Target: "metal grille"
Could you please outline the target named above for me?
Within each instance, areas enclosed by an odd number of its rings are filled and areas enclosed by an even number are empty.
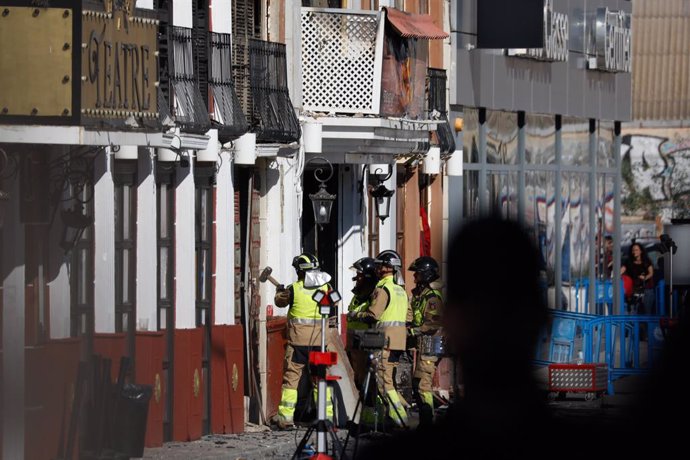
[[[254,0],[237,0],[232,2],[232,29],[233,33],[232,44],[232,67],[235,86],[235,92],[246,115],[250,115],[251,99],[251,95],[249,67],[248,40],[256,36],[254,28],[255,17],[254,10]]]
[[[159,83],[158,96],[159,118],[162,121],[166,120],[166,117],[171,118],[169,100],[170,102],[170,86],[169,75],[170,71],[169,60],[169,46],[170,34],[169,30],[170,16],[170,12],[168,9],[167,1],[160,1],[157,9],[159,24],[158,36],[159,54]]]
[[[447,83],[446,71],[443,69],[428,68],[428,115],[429,119],[438,119],[444,122],[437,125],[436,136],[442,155],[452,154],[455,150],[455,142],[453,133],[447,117],[446,87]]]
[[[323,112],[378,114],[379,77],[375,73],[375,62],[377,52],[376,43],[379,18],[378,13],[354,13],[346,10],[342,12],[326,11],[309,8],[302,8],[301,19],[301,50],[303,106],[305,110]]]
[[[598,391],[606,388],[608,376],[608,370],[605,364],[585,364],[584,365],[574,366],[570,365],[566,366],[549,366],[550,378],[549,389],[552,391],[565,390],[579,390]]]
[[[300,127],[288,92],[287,79],[286,46],[283,44],[252,39],[249,41],[250,53],[250,70],[252,125],[257,134],[257,140],[271,142],[291,142],[299,140],[300,134]]]
[[[169,75],[174,101],[173,114],[177,122],[183,125],[186,130],[204,132],[208,130],[210,124],[205,103],[200,92],[194,66],[192,29],[174,26],[170,28],[170,43],[172,47],[172,55],[168,55],[169,63]]]
[[[192,31],[195,66],[195,73],[202,100],[207,106],[209,100],[208,95],[209,89],[208,85],[209,75],[209,36],[207,10],[203,7],[199,7],[194,1],[193,3],[195,26]]]
[[[232,43],[230,34],[210,33],[210,60],[211,73],[209,79],[209,84],[213,99],[212,123],[219,129],[219,137],[222,142],[235,138],[247,131],[248,125],[234,89],[232,70],[231,51]]]

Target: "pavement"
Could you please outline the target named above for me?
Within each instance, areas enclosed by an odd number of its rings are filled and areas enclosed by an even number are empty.
[[[202,460],[218,459],[241,460],[256,460],[268,458],[283,459],[291,458],[308,428],[307,426],[287,431],[272,431],[269,427],[251,424],[245,424],[245,433],[222,435],[207,435],[198,440],[190,442],[175,442],[165,443],[162,447],[145,449],[143,459],[185,460],[189,459]],[[338,430],[337,435],[342,443],[347,435],[347,430]],[[348,443],[348,452],[353,449],[353,440]],[[315,445],[315,439],[313,435],[310,444]]]
[[[208,460],[212,459],[249,460],[270,458],[281,459],[288,459],[292,457],[300,441],[307,431],[307,426],[288,431],[272,431],[269,427],[251,424],[245,424],[245,433],[229,435],[207,435],[196,441],[188,442],[175,442],[165,443],[162,447],[145,449],[144,459],[185,460],[189,459]],[[558,417],[581,420],[595,418],[599,421],[614,423],[619,420],[625,408],[630,407],[639,393],[644,379],[644,376],[627,376],[614,382],[615,395],[607,394],[593,400],[586,400],[583,394],[567,394],[565,399],[550,401],[549,405]],[[352,458],[355,441],[350,437],[347,448],[348,457]],[[546,389],[544,370],[539,370],[537,376],[542,386]],[[347,430],[338,430],[337,435],[341,442],[345,441]],[[360,437],[359,449],[371,442],[368,438]],[[415,417],[416,413],[411,411],[411,427],[416,426]],[[316,445],[315,435],[309,444]],[[297,459],[308,458],[307,454]]]

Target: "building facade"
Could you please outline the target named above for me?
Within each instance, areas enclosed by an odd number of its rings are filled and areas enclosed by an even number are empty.
[[[96,374],[152,386],[145,444],[155,446],[166,440],[193,440],[205,433],[240,432],[247,418],[258,422],[273,415],[280,383],[285,312],[271,310],[274,287],[258,282],[262,268],[272,266],[274,277],[287,284],[294,279],[291,258],[303,251],[316,252],[348,304],[352,283],[348,266],[359,257],[397,248],[407,265],[422,253],[442,257],[448,198],[443,166],[456,148],[448,119],[446,71],[449,58],[450,1],[351,1],[167,0],[54,2],[36,7],[32,1],[0,0],[0,213],[2,276],[1,316],[2,458],[53,458],[99,447],[88,443],[100,419],[78,395],[96,391]],[[329,223],[317,225],[311,198],[321,184],[335,197]],[[385,185],[385,196],[371,195]]]
[[[478,2],[458,0],[454,4],[452,31],[454,71],[451,86],[451,118],[461,116],[464,120],[462,139],[464,169],[462,179],[450,178],[452,196],[462,196],[462,205],[450,210],[452,221],[493,212],[522,221],[530,230],[542,254],[542,284],[549,307],[583,311],[584,291],[577,287],[603,280],[604,274],[597,261],[602,260],[604,237],[614,237],[614,260],[619,260],[620,226],[620,166],[621,122],[631,119],[631,1],[604,1],[595,2],[546,0],[534,14],[543,24],[542,48],[478,48],[479,30],[492,30],[491,15],[484,16],[486,23],[478,24]],[[589,311],[595,313],[595,289],[590,289],[588,299]],[[614,312],[619,312],[620,292],[614,288]],[[614,264],[614,279],[619,279],[618,264]]]

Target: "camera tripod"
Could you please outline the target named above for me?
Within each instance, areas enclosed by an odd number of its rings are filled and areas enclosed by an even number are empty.
[[[364,350],[368,353],[367,360],[367,372],[361,389],[359,398],[352,416],[352,420],[354,421],[359,410],[360,418],[354,437],[355,439],[355,445],[353,454],[353,458],[357,458],[357,454],[362,424],[362,413],[369,396],[369,389],[372,388],[374,393],[372,398],[374,411],[373,430],[368,434],[373,435],[381,435],[386,434],[385,429],[385,418],[382,424],[383,432],[378,432],[379,408],[383,405],[378,402],[378,395],[387,400],[389,408],[393,408],[398,416],[398,419],[403,420],[399,412],[386,393],[379,390],[377,374],[377,367],[378,363],[381,358],[381,349],[375,350]],[[343,454],[348,445],[352,429],[350,429],[343,445]],[[403,426],[406,428],[403,421]]]
[[[317,451],[310,459],[321,460],[336,458],[337,452],[341,453],[340,459],[345,459],[344,451],[336,434],[333,423],[327,416],[327,381],[336,380],[340,377],[329,376],[327,372],[328,367],[337,364],[337,352],[326,352],[326,342],[327,320],[331,310],[340,299],[340,295],[336,290],[332,290],[327,293],[320,291],[316,291],[313,298],[319,306],[321,315],[321,341],[320,352],[309,352],[309,364],[314,367],[317,380],[317,420],[310,426],[298,445],[296,450],[293,454],[292,460],[299,458],[313,433],[317,432]],[[332,451],[334,457],[328,456],[328,437],[329,433],[333,444]]]

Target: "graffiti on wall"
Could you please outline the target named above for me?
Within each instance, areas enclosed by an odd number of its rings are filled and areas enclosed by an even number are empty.
[[[626,132],[622,138],[621,154],[622,158],[622,211],[624,215],[637,216],[652,220],[659,214],[665,223],[674,218],[690,218],[690,127],[679,129],[643,129]]]

